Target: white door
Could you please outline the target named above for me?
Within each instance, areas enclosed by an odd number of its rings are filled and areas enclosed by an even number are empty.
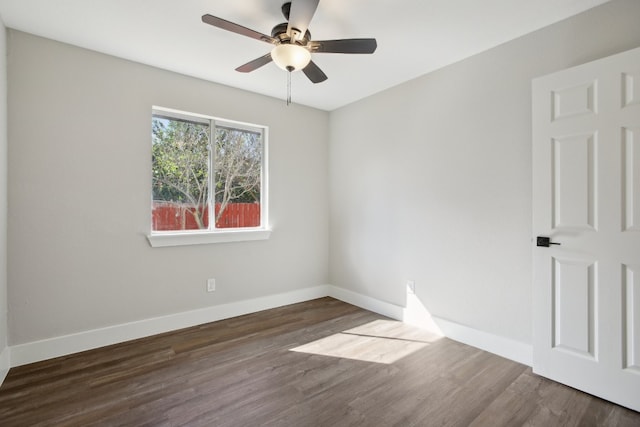
[[[640,48],[630,51],[540,78],[533,81],[533,259],[533,300],[534,308],[533,371],[538,374],[640,412]],[[537,246],[537,236],[547,237],[558,245]]]

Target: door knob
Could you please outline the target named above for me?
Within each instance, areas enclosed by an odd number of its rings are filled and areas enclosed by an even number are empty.
[[[550,239],[550,237],[538,236],[537,237],[537,246],[540,247],[548,247],[551,245],[562,245],[559,243],[551,242]]]

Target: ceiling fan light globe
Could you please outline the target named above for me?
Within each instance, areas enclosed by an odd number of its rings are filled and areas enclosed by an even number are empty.
[[[271,56],[276,65],[282,69],[288,71],[297,71],[306,67],[311,60],[311,54],[309,50],[299,45],[293,44],[281,44],[272,49]]]

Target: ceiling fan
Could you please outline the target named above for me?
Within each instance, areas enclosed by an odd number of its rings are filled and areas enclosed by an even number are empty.
[[[289,72],[301,70],[314,83],[319,83],[327,80],[327,76],[311,59],[311,53],[372,54],[378,46],[375,38],[342,39],[318,41],[312,40],[308,27],[311,20],[318,6],[319,0],[293,0],[283,4],[281,10],[287,22],[276,25],[271,32],[271,36],[255,31],[235,23],[208,14],[202,15],[202,21],[213,26],[268,43],[274,46],[270,52],[237,68],[236,71],[247,73],[255,70],[273,61],[281,68]]]

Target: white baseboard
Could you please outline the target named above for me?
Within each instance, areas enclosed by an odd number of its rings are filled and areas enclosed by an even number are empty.
[[[489,352],[528,366],[532,366],[532,346],[524,343],[507,338],[471,328],[457,323],[434,316],[433,319],[444,335],[448,338]]]
[[[328,287],[323,285],[295,291],[215,306],[122,324],[33,342],[11,346],[10,351],[10,366],[13,367],[101,347],[122,342],[229,318],[328,296]]]
[[[347,303],[397,320],[402,320],[403,318],[404,308],[400,306],[373,298],[342,288],[331,285],[327,285],[329,296]]]
[[[140,338],[278,307],[328,296],[379,314],[398,320],[409,321],[407,308],[383,301],[342,288],[331,285],[321,285],[295,291],[209,307],[133,322],[22,344],[11,346],[0,353],[0,378],[4,379],[9,368]],[[506,338],[470,328],[444,319],[421,315],[418,325],[432,329],[435,324],[439,330],[434,332],[442,334],[449,338],[530,366],[532,362],[532,346]]]
[[[1,386],[10,368],[10,347],[5,347],[0,353],[0,384]]]

